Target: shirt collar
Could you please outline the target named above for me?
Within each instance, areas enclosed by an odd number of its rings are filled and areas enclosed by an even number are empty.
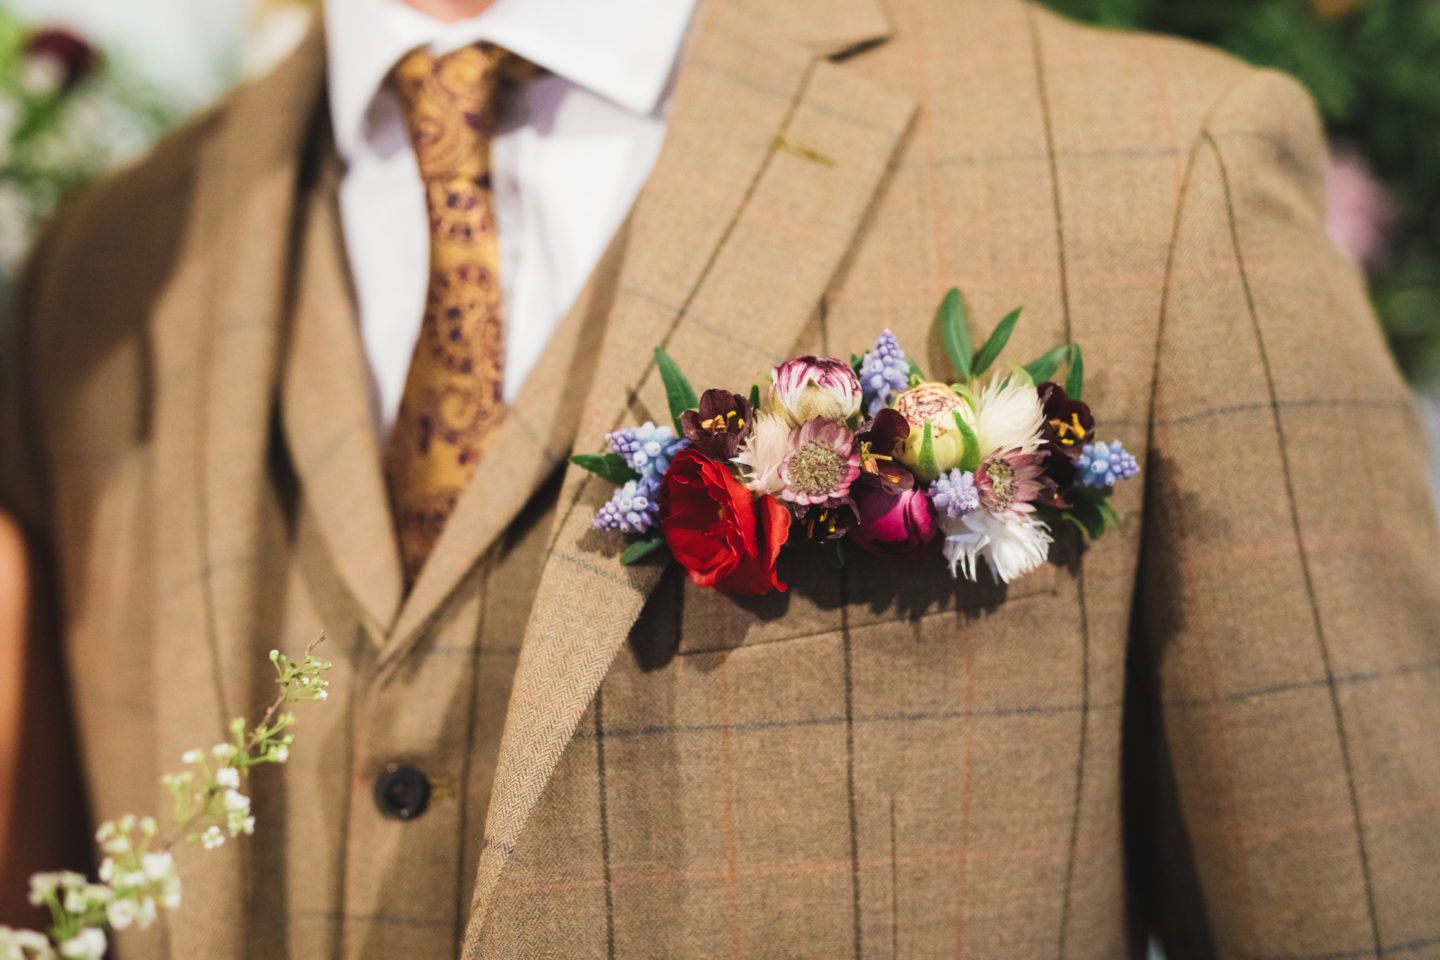
[[[390,69],[410,50],[426,46],[438,55],[484,39],[503,47],[638,114],[647,116],[656,109],[666,88],[695,0],[498,0],[479,17],[447,24],[420,13],[399,0],[325,0],[329,100],[337,146],[344,157],[351,157],[366,134],[365,118]]]

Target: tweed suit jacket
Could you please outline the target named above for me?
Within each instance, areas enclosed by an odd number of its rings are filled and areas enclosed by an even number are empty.
[[[291,764],[255,777],[258,836],[207,855],[186,851],[186,903],[162,930],[121,940],[122,957],[1105,958],[1135,955],[1156,930],[1172,956],[1297,959],[1440,956],[1440,541],[1424,484],[1423,430],[1369,310],[1360,276],[1324,238],[1323,141],[1313,108],[1295,81],[1180,41],[1090,30],[1015,0],[713,0],[699,7],[684,50],[662,154],[625,227],[500,430],[418,583],[403,595],[368,409],[323,128],[323,44],[314,36],[274,75],[241,90],[61,217],[40,247],[25,290],[3,461],[7,501],[54,556],[68,674],[95,815],[159,808],[158,776],[265,695],[264,652],[326,631],[336,665],[332,702],[303,711]],[[618,564],[619,541],[589,528],[605,489],[563,461],[620,426],[667,415],[650,348],[663,343],[697,385],[747,385],[799,351],[847,356],[891,328],[929,370],[945,370],[932,310],[948,286],[964,288],[983,335],[1008,308],[1026,307],[1009,352],[1021,361],[1072,338],[1086,347],[1087,399],[1142,461],[1144,477],[1116,493],[1121,530],[1088,548],[1062,534],[1050,563],[1007,588],[952,581],[941,569],[860,558],[841,570],[798,548],[781,562],[788,593],[741,599],[695,588],[672,566]],[[424,768],[437,786],[430,810],[407,824],[381,817],[370,798],[376,773],[392,759]]]

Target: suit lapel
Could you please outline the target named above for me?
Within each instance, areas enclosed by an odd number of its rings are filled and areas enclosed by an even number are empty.
[[[637,204],[619,287],[577,433],[576,449],[599,450],[606,432],[640,420],[669,421],[664,396],[651,359],[651,346],[663,343],[700,390],[710,385],[746,388],[786,357],[807,321],[812,320],[909,123],[914,104],[816,56],[816,49],[759,12],[717,1],[701,10],[677,81],[664,149]],[[465,955],[472,957],[501,872],[558,759],[661,573],[656,566],[624,567],[617,561],[622,542],[596,533],[589,527],[593,511],[610,493],[606,486],[571,467],[561,495],[557,525],[521,648],[477,877]],[[846,35],[847,45],[867,38]]]

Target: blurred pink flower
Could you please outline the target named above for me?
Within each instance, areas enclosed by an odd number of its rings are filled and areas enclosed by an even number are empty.
[[[1390,228],[1395,218],[1395,202],[1385,186],[1377,180],[1365,158],[1350,144],[1333,143],[1326,178],[1327,230],[1334,244],[1343,252],[1364,266],[1372,266],[1383,259]]]

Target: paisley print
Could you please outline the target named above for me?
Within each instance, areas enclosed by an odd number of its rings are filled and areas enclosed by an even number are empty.
[[[436,58],[420,50],[407,55],[391,74],[392,87],[400,99],[424,184],[430,227],[431,273],[424,317],[395,423],[386,450],[386,470],[407,585],[413,583],[473,474],[487,440],[503,417],[504,331],[488,148],[506,89],[527,72],[516,58],[491,44],[478,44]]]

